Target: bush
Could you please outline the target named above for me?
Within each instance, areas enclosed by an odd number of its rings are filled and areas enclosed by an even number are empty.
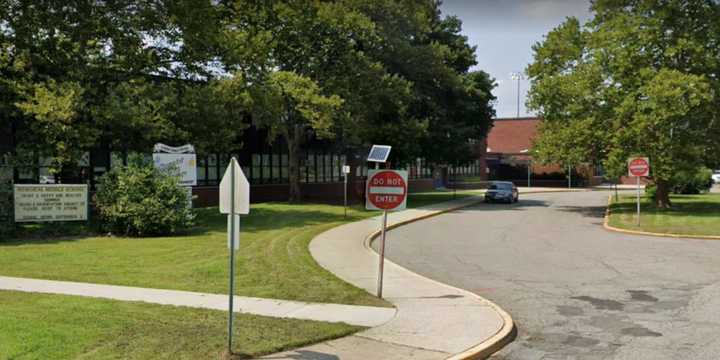
[[[178,178],[171,173],[156,169],[151,162],[136,160],[126,167],[119,167],[113,169],[101,177],[95,197],[95,204],[104,230],[124,235],[137,236],[151,236],[173,234],[184,230],[193,225],[195,214],[186,204],[190,201],[186,189],[178,185]]]
[[[674,174],[671,180],[672,188],[671,192],[678,194],[698,194],[708,190],[713,186],[712,171],[706,167],[702,167],[693,171],[679,171]]]

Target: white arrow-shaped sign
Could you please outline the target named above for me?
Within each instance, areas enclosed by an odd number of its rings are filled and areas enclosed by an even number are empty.
[[[250,187],[249,183],[236,159],[233,157],[224,174],[220,184],[219,193],[219,202],[220,212],[224,214],[249,214]]]

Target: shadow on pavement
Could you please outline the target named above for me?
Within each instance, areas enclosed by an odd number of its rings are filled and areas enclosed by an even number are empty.
[[[336,360],[340,359],[339,357],[334,355],[320,352],[305,350],[297,350],[292,353],[283,355],[279,357],[265,357],[262,359],[282,359],[305,360]]]
[[[525,210],[526,208],[541,207],[545,207],[549,206],[548,202],[542,200],[526,199],[521,198],[518,202],[513,204],[501,203],[480,203],[457,211],[484,211],[507,210]]]
[[[604,218],[605,212],[607,207],[603,205],[604,206],[561,206],[556,208],[560,211],[574,213],[578,213],[585,217],[598,218]]]

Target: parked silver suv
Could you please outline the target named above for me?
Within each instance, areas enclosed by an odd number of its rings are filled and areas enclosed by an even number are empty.
[[[500,181],[492,181],[489,185],[487,190],[485,194],[485,202],[503,202],[510,203],[517,202],[519,198],[518,188],[512,182]]]

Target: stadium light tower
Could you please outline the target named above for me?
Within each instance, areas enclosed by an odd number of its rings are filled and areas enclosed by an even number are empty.
[[[517,81],[517,113],[516,117],[519,118],[520,112],[520,81],[525,79],[525,78],[522,72],[511,72],[510,75],[511,80],[513,80]]]

